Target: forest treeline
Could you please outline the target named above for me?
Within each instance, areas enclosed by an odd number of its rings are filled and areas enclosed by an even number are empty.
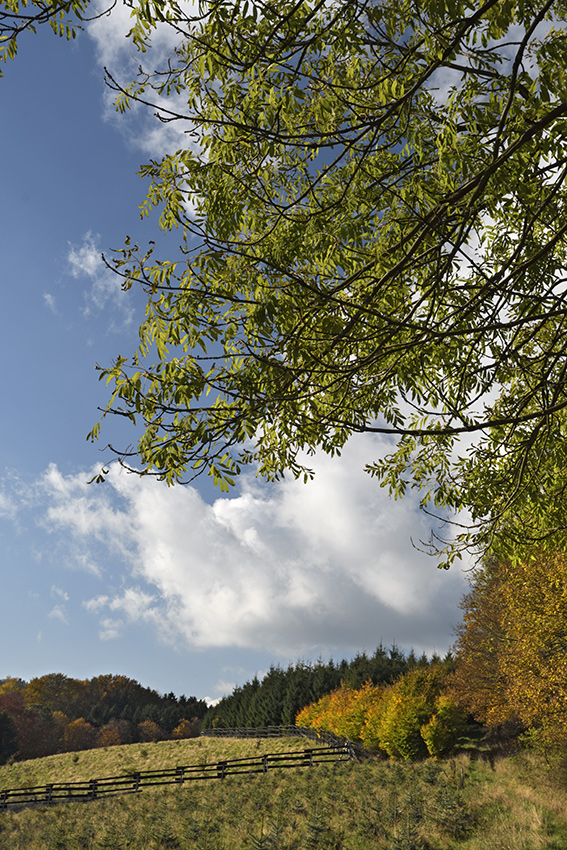
[[[416,667],[426,667],[440,662],[438,655],[429,660],[425,654],[418,658],[413,651],[407,654],[394,645],[387,650],[381,643],[373,654],[359,653],[352,660],[307,662],[298,662],[287,667],[272,666],[261,680],[256,676],[209,709],[204,718],[203,728],[224,728],[257,727],[276,725],[294,725],[298,712],[307,705],[330,693],[341,685],[355,689],[367,682],[377,685],[385,685],[393,682],[403,674]],[[451,656],[447,656],[446,663],[451,663]]]
[[[68,751],[75,751],[126,743],[198,736],[201,721],[207,710],[207,703],[194,697],[176,697],[174,693],[162,695],[125,676],[113,675],[101,675],[88,680],[79,680],[57,673],[35,678],[27,682],[13,677],[0,681],[0,764],[11,758],[27,759]]]
[[[58,673],[35,678],[28,682],[15,678],[0,680],[0,764],[12,758],[27,759],[63,752],[142,741],[152,741],[195,736],[204,728],[258,727],[276,725],[294,725],[297,714],[307,705],[341,686],[356,688],[368,681],[381,686],[395,681],[404,673],[414,668],[424,668],[440,660],[404,653],[395,646],[386,650],[381,644],[373,654],[359,653],[350,661],[298,662],[287,667],[274,666],[260,679],[256,676],[208,709],[205,702],[194,697],[177,697],[172,693],[163,696],[124,676],[101,676],[88,680],[77,680]]]

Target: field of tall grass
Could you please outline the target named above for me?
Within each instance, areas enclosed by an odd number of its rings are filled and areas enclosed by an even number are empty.
[[[452,850],[459,847],[474,850],[563,850],[567,847],[567,770],[559,763],[549,765],[535,754],[524,753],[490,762],[461,755],[451,760],[410,764],[372,759],[356,764],[349,762],[225,779],[190,783],[182,787],[169,787],[98,801],[0,812],[0,850],[98,850],[178,848],[184,850],[309,850],[314,847],[323,850]],[[42,784],[46,782],[85,779],[186,764],[203,764],[228,758],[299,749],[312,745],[299,739],[245,740],[204,738],[185,741],[133,745],[62,755],[0,767],[0,788]]]

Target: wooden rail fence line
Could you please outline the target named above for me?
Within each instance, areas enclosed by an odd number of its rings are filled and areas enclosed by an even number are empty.
[[[312,766],[321,763],[352,759],[352,751],[347,747],[328,746],[286,753],[273,753],[252,757],[224,760],[208,764],[181,766],[167,770],[142,771],[123,775],[85,781],[55,783],[25,788],[0,790],[0,812],[10,807],[24,807],[34,805],[50,805],[59,802],[86,801],[116,794],[137,793],[146,787],[173,784],[181,786],[186,782],[198,780],[222,780],[229,776],[240,775],[267,774],[271,768],[281,769]]]
[[[326,730],[309,727],[285,726],[269,726],[265,727],[210,728],[202,730],[199,735],[209,737],[234,737],[243,738],[248,737],[259,738],[282,737],[302,737],[340,749],[348,748],[354,760],[368,756],[367,751],[360,745],[352,742],[347,738],[341,738]]]

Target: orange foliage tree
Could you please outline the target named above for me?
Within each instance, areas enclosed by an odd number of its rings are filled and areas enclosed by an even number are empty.
[[[64,746],[66,751],[71,752],[95,748],[98,743],[98,730],[93,726],[82,718],[78,718],[67,725],[64,734]]]
[[[137,727],[139,739],[142,742],[154,742],[164,740],[166,736],[163,730],[156,722],[150,720],[146,720],[140,723],[139,723]]]
[[[99,730],[98,737],[98,746],[105,747],[131,743],[133,739],[133,735],[132,724],[125,720],[113,719]]]

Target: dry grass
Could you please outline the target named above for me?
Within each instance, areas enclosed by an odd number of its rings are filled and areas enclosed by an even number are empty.
[[[168,769],[178,766],[211,763],[227,758],[234,758],[268,752],[273,753],[284,752],[317,746],[300,738],[249,739],[213,738],[204,738],[136,744],[89,750],[76,753],[67,753],[0,766],[0,788],[19,788],[55,782],[79,781],[131,773],[136,771]]]

